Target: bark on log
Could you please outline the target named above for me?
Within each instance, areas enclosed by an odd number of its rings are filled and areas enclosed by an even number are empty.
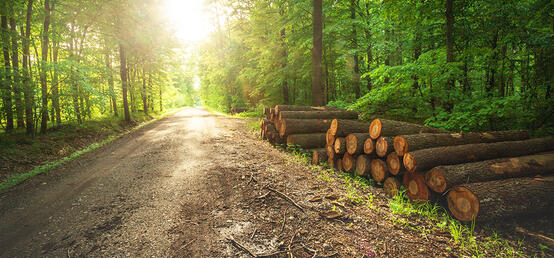
[[[398,192],[400,186],[400,182],[394,177],[387,177],[384,182],[383,185],[383,187],[387,195],[391,196],[395,196],[399,193]]]
[[[336,169],[340,172],[344,171],[342,161],[343,160],[339,158],[338,160],[337,158],[336,165]]]
[[[371,168],[371,159],[366,155],[359,155],[356,159],[356,175],[360,176],[361,177],[366,177],[369,175]]]
[[[353,133],[348,135],[347,135],[345,139],[346,141],[346,148],[347,152],[351,155],[357,155],[363,153],[364,153],[364,145],[365,141],[370,137],[367,133]]]
[[[385,157],[389,153],[394,151],[394,138],[390,137],[380,136],[376,142],[375,147],[376,154],[380,157]]]
[[[354,173],[356,166],[356,159],[347,153],[346,152],[342,158],[342,163],[344,171],[350,173]]]
[[[428,188],[425,183],[423,174],[419,172],[406,172],[403,177],[403,184],[406,190],[406,194],[410,200],[415,201],[419,203],[423,203],[431,199],[431,194]]]
[[[326,161],[327,161],[328,156],[327,156],[325,148],[320,148],[322,149],[317,149],[313,151],[312,156],[312,164],[315,165],[319,165]]]
[[[341,155],[343,155],[346,151],[346,142],[345,138],[341,137],[339,137],[335,139],[334,148],[335,153]]]
[[[442,147],[419,150],[405,154],[403,158],[404,165],[408,171],[416,171],[414,170],[424,171],[440,165],[451,165],[484,160],[506,157],[513,157],[526,155],[554,150],[554,138],[540,138],[520,141],[512,141],[492,143],[484,143]]]
[[[270,111],[269,119],[272,121],[274,121],[276,118],[275,113],[275,109],[273,108],[271,108]]]
[[[276,105],[274,109],[275,109],[275,112],[274,112],[277,117],[279,116],[280,112],[285,111],[344,111],[344,109],[336,108],[336,107],[316,106],[306,106],[286,105]]]
[[[314,133],[324,133],[328,130],[332,120],[316,119],[284,119],[279,121],[279,125],[281,129],[279,132],[281,136],[289,135],[293,134]]]
[[[357,119],[358,117],[357,112],[351,111],[279,111],[279,119],[336,119]]]
[[[406,171],[405,166],[404,168],[401,158],[395,153],[397,152],[392,152],[387,155],[386,162],[389,172],[393,175],[401,175]]]
[[[333,145],[335,141],[335,136],[330,133],[330,129],[328,129],[326,133],[326,144],[331,145]]]
[[[357,120],[343,120],[333,119],[331,124],[329,128],[331,130],[331,134],[332,134],[336,137],[343,137],[351,133],[358,133],[367,132],[367,131],[369,127],[369,123],[362,122]]]
[[[333,158],[335,155],[334,146],[332,143],[331,145],[327,145],[325,146],[326,152],[328,158]]]
[[[382,182],[387,176],[387,171],[388,171],[386,163],[383,160],[379,159],[373,159],[371,162],[371,175],[374,181],[378,182]]]
[[[263,114],[267,116],[271,115],[270,114],[270,108],[264,108],[263,110]]]
[[[529,138],[527,131],[495,131],[497,132],[474,133],[465,133],[463,134],[459,133],[449,134],[441,133],[437,134],[433,133],[427,133],[408,135],[404,135],[396,136],[394,140],[394,148],[398,155],[402,156],[409,151],[413,151],[423,149],[445,146],[451,146],[478,143],[489,143],[506,141],[525,140]]]
[[[342,157],[336,156],[332,156],[334,157],[328,157],[328,158],[327,162],[329,167],[335,169],[337,168],[337,160],[338,160]]]
[[[392,136],[413,134],[424,133],[448,133],[448,131],[443,130],[412,123],[398,121],[383,119],[374,119],[371,123],[369,127],[369,134],[372,139],[376,139],[380,136]]]
[[[554,176],[544,178],[540,177],[534,178],[516,178],[460,185],[455,187],[448,192],[447,197],[448,208],[456,219],[463,221],[484,221],[508,217],[512,217],[528,215],[539,213],[546,214],[554,214],[554,180]]]
[[[498,180],[508,178],[512,178],[550,174],[554,173],[554,152],[510,158],[504,158],[456,165],[444,166],[440,166],[433,168],[425,174],[425,181],[431,190],[440,193],[457,185],[467,183],[484,182]]]
[[[370,155],[374,153],[375,149],[375,143],[373,139],[369,138],[367,138],[364,142],[364,153],[368,155]]]
[[[298,145],[302,147],[304,149],[317,148],[321,148],[325,146],[325,134],[323,133],[317,133],[313,134],[298,134],[288,135],[286,139],[287,143],[287,145]]]

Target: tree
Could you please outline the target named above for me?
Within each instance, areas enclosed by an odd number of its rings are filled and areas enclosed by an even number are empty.
[[[47,74],[48,48],[49,48],[49,36],[50,16],[50,12],[51,8],[49,0],[44,0],[44,8],[45,14],[43,26],[41,48],[42,59],[40,76],[42,101],[41,112],[41,128],[40,133],[45,134],[46,133],[48,118],[48,99]]]
[[[323,46],[322,43],[323,16],[322,11],[322,0],[313,0],[313,11],[312,15],[313,25],[313,37],[312,60],[312,105],[317,106],[321,106],[325,104],[324,100],[322,84],[322,67],[321,63]]]

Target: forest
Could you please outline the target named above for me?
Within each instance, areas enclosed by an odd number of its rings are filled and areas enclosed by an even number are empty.
[[[478,1],[456,0],[431,1],[419,0],[400,1],[392,0],[375,1],[371,0],[323,1],[254,0],[250,1],[220,1],[220,9],[215,13],[228,18],[218,24],[218,29],[203,46],[199,55],[198,69],[202,84],[200,93],[205,105],[225,111],[234,106],[243,106],[258,110],[275,104],[324,105],[343,107],[360,112],[368,119],[377,115],[408,121],[423,122],[428,125],[454,131],[473,131],[519,129],[530,129],[541,134],[552,134],[554,102],[552,97],[554,49],[554,20],[552,14],[553,2],[545,0],[509,1],[490,0]],[[318,36],[323,38],[319,50],[316,46]],[[321,70],[313,66],[318,57]]]
[[[2,1],[1,12],[1,37],[3,57],[1,75],[0,132],[24,132],[29,135],[45,134],[49,128],[58,127],[63,124],[81,124],[87,121],[110,117],[130,122],[139,113],[158,112],[168,107],[184,106],[193,102],[191,66],[185,66],[189,61],[184,60],[174,36],[166,26],[168,22],[159,9],[159,1],[117,1],[97,0],[89,1],[67,0],[27,0],[23,1]]]

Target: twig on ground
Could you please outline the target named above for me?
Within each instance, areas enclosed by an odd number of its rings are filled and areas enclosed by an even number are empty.
[[[250,238],[251,239],[253,239],[257,231],[257,229],[256,227]]]
[[[260,257],[254,253],[244,246],[235,240],[231,237],[229,237],[228,240],[236,247],[242,250],[247,252],[249,254],[254,257]]]
[[[303,212],[305,212],[304,208],[303,208],[299,205],[293,200],[285,194],[279,191],[268,186],[264,187],[271,191],[276,193],[282,197],[283,198],[292,203],[292,204]]]
[[[286,221],[286,214],[283,214],[283,221],[282,226],[280,230],[280,233],[282,233],[284,229]]]
[[[271,192],[271,191],[268,192],[260,196],[256,197],[256,199],[262,199],[268,196]]]
[[[197,240],[195,239],[192,240],[178,249],[177,251],[179,251],[185,248],[195,241]]]

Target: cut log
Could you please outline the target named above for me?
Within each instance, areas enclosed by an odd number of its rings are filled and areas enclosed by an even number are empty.
[[[340,172],[341,172],[345,169],[343,169],[342,159],[337,159],[336,164],[336,169]]]
[[[345,138],[341,137],[339,137],[335,139],[334,148],[336,154],[343,155],[346,151],[346,142]]]
[[[345,111],[344,109],[336,108],[336,107],[316,106],[306,106],[286,105],[276,105],[275,108],[275,114],[278,118],[280,112],[287,111]]]
[[[447,194],[447,198],[448,207],[454,217],[462,221],[484,221],[508,217],[522,216],[536,214],[554,214],[554,176],[544,178],[540,177],[534,178],[518,178],[460,185],[453,188]]]
[[[230,114],[232,115],[240,113],[245,112],[249,109],[246,108],[236,107],[232,107],[230,110]]]
[[[372,138],[367,138],[364,142],[364,153],[368,155],[373,154],[375,150],[375,145],[374,140],[370,139]]]
[[[312,164],[315,165],[319,165],[327,161],[328,156],[327,156],[325,147],[320,149],[317,149],[313,151],[312,156]]]
[[[331,133],[332,134],[336,137],[343,137],[351,133],[358,133],[367,132],[367,131],[369,127],[369,123],[362,122],[357,120],[343,120],[333,119],[331,124],[329,128]]]
[[[371,123],[369,127],[369,133],[371,138],[376,139],[380,136],[392,136],[413,134],[424,133],[450,133],[444,130],[428,127],[422,125],[411,123],[391,120],[383,119],[374,119]]]
[[[328,129],[326,133],[326,144],[333,145],[335,141],[335,136],[330,133],[330,129]]]
[[[358,117],[357,112],[351,111],[279,111],[279,119],[336,119],[357,119]]]
[[[520,131],[500,131],[481,133],[465,133],[463,134],[459,133],[449,134],[441,133],[437,134],[433,133],[427,133],[408,135],[402,135],[394,137],[394,148],[398,155],[402,156],[409,151],[445,146],[451,146],[478,143],[487,143],[507,141],[525,140],[529,138],[527,131],[518,130]]]
[[[389,171],[392,175],[401,175],[406,171],[404,167],[400,157],[395,153],[397,152],[392,152],[387,155],[386,161],[387,167]]]
[[[365,141],[370,137],[367,133],[353,133],[348,135],[347,135],[345,139],[346,141],[346,148],[347,152],[351,155],[357,155],[363,153],[364,153],[364,145]]]
[[[272,108],[264,108],[263,110],[263,114],[267,116],[270,115],[270,109]]]
[[[327,156],[329,159],[329,157],[333,157],[335,156],[334,145],[326,145],[325,147]]]
[[[442,147],[419,150],[405,154],[403,158],[404,165],[408,171],[416,171],[414,170],[424,171],[440,165],[451,165],[484,160],[506,157],[513,157],[526,155],[554,150],[554,138],[540,138],[520,141],[511,141],[492,143],[484,143]]]
[[[344,171],[350,173],[354,173],[356,168],[356,159],[347,153],[346,152],[342,158],[342,163]]]
[[[356,170],[356,175],[360,176],[361,177],[366,177],[369,175],[371,168],[370,163],[371,165],[371,159],[366,155],[359,155],[356,159],[356,166],[355,164]]]
[[[419,203],[423,203],[431,199],[431,194],[428,188],[425,183],[423,174],[419,172],[406,172],[403,177],[403,184],[406,190],[406,194],[410,200],[415,201]]]
[[[396,196],[400,187],[400,182],[394,177],[387,177],[384,182],[383,185],[383,187],[387,195],[391,196]]]
[[[279,132],[281,136],[289,135],[293,134],[314,133],[325,133],[329,128],[332,120],[316,119],[284,119],[279,121],[279,125],[281,129]]]
[[[275,113],[275,109],[273,108],[271,108],[270,111],[269,119],[272,121],[274,121],[276,118]]]
[[[425,174],[425,181],[431,190],[441,193],[454,186],[466,183],[483,182],[498,180],[508,178],[513,178],[550,174],[554,173],[554,152],[510,158],[504,158],[456,165],[444,166],[439,166],[432,169]]]
[[[379,159],[373,159],[371,162],[371,175],[374,181],[378,182],[382,182],[387,176],[387,168],[386,164],[383,160]]]
[[[394,151],[394,138],[390,137],[380,136],[376,142],[375,147],[376,154],[380,157],[385,157],[389,153]]]
[[[288,135],[286,139],[287,143],[287,145],[296,145],[300,146],[304,149],[317,148],[321,148],[325,146],[325,134],[323,133],[317,133],[313,134],[298,134]]]
[[[341,158],[338,156],[331,156],[333,157],[328,156],[327,163],[330,168],[336,169],[337,167],[337,160]]]

